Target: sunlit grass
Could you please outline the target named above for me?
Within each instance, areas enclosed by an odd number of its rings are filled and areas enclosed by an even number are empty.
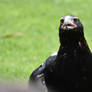
[[[43,62],[44,62],[46,58],[54,52],[58,50],[59,46],[58,32],[59,22],[60,17],[61,17],[67,14],[71,14],[75,15],[79,17],[83,23],[85,27],[85,35],[87,40],[90,47],[91,49],[92,47],[92,36],[91,38],[92,32],[91,30],[92,24],[91,20],[92,16],[92,4],[91,6],[92,1],[90,0],[85,1],[83,0],[75,0],[77,1],[71,0],[0,0],[0,54],[0,79],[12,80],[16,80],[16,79],[28,81],[28,79],[32,71],[37,67]]]

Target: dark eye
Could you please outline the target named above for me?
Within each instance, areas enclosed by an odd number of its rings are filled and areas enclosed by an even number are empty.
[[[62,25],[64,23],[64,19],[62,19],[60,21]]]
[[[74,22],[77,23],[79,22],[79,19],[78,18],[74,18]]]

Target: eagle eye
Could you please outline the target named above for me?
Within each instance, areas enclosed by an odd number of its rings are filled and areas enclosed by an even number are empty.
[[[60,21],[62,25],[64,23],[64,19],[62,19]]]
[[[77,18],[72,19],[74,20],[74,23],[78,23],[79,21],[79,19]]]

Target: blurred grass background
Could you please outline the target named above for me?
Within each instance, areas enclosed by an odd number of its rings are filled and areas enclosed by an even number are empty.
[[[17,79],[20,80],[28,81],[30,75],[33,70],[37,67],[43,62],[44,62],[47,57],[51,55],[51,53],[52,53],[58,50],[59,46],[58,32],[59,24],[59,19],[63,16],[68,14],[72,14],[79,17],[82,22],[84,25],[85,32],[85,36],[90,47],[92,50],[92,19],[92,1],[90,0],[44,0],[0,0],[0,80],[13,80],[13,81]]]

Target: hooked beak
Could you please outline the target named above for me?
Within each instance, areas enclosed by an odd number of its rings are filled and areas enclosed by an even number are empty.
[[[65,18],[61,19],[61,25],[62,23],[61,28],[65,30],[73,29],[77,27],[76,22],[77,22],[77,18],[73,18],[70,16],[66,16]]]

